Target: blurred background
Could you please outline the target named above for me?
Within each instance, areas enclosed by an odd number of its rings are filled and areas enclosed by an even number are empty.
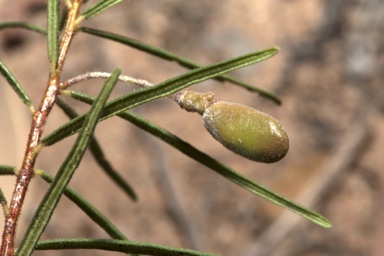
[[[383,149],[384,141],[384,71],[384,6],[380,0],[356,1],[328,0],[255,1],[237,0],[206,1],[148,0],[129,0],[87,22],[84,25],[125,35],[168,50],[202,64],[206,64],[275,46],[280,47],[280,53],[267,61],[231,73],[234,77],[276,93],[284,101],[281,106],[232,84],[209,81],[192,87],[199,92],[212,91],[221,100],[241,103],[266,112],[281,121],[290,138],[290,151],[282,161],[274,164],[261,164],[244,159],[225,149],[205,131],[199,115],[183,111],[172,101],[163,99],[139,107],[133,110],[250,178],[324,215],[333,222],[333,229],[324,229],[248,192],[128,123],[115,117],[102,123],[96,129],[96,136],[112,164],[132,185],[139,197],[138,202],[133,202],[113,184],[96,164],[91,154],[86,154],[70,185],[111,219],[130,240],[151,242],[180,247],[187,247],[221,255],[259,256],[264,255],[308,255],[312,256],[335,255],[384,255],[383,195],[384,167]],[[122,45],[80,33],[73,42],[62,76],[64,80],[89,71],[112,71],[119,66],[124,74],[156,83],[184,72],[176,63],[168,62]],[[48,70],[45,37],[36,33],[17,29],[0,31],[0,58],[22,84],[37,106],[46,85]],[[0,163],[20,167],[30,123],[28,111],[1,76],[0,84]],[[42,238],[87,237],[108,238],[105,233],[67,199],[63,197]],[[0,21],[21,20],[45,26],[45,0],[0,0]],[[75,139],[74,136],[42,151],[36,166],[52,174],[56,172]],[[48,186],[40,178],[34,178],[20,221],[19,232],[21,236]],[[45,135],[68,120],[56,106],[49,117]],[[103,81],[93,80],[76,85],[72,88],[95,96],[100,90]],[[99,251],[35,252],[36,255],[118,255]],[[9,200],[15,179],[11,177],[1,177],[0,185]],[[114,97],[133,90],[133,86],[120,83],[114,92]],[[88,109],[86,105],[61,97],[82,113]]]

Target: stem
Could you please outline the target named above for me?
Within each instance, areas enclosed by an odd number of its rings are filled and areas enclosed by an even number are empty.
[[[107,72],[100,72],[94,71],[96,72],[88,72],[77,76],[67,80],[67,81],[61,83],[60,85],[60,89],[67,89],[68,87],[85,80],[94,79],[105,79],[109,78],[112,74]],[[120,75],[118,78],[119,81],[126,82],[143,87],[148,87],[153,86],[153,84],[145,80],[133,78],[129,76],[124,75]]]
[[[202,115],[206,108],[212,104],[218,101],[212,92],[206,93],[200,93],[192,91],[184,91],[173,94],[167,97],[176,102],[182,108],[188,111],[193,112],[197,112]],[[60,84],[61,93],[65,95],[65,89],[73,85],[85,80],[94,79],[105,79],[110,77],[112,73],[104,72],[88,72],[69,79],[65,81]],[[142,87],[150,87],[155,85],[143,79],[138,79],[128,76],[124,75],[120,75],[118,78],[119,81],[126,82]]]
[[[12,198],[10,203],[9,212],[6,217],[5,222],[0,253],[3,256],[12,256],[14,253],[14,245],[17,223],[29,184],[33,176],[35,163],[40,149],[39,145],[47,118],[56,100],[59,91],[60,77],[65,58],[74,35],[77,24],[76,21],[82,1],[83,0],[75,0],[69,11],[68,19],[61,43],[59,57],[57,63],[56,69],[50,73],[48,84],[38,109],[34,112],[26,150],[21,168],[18,174],[15,187]]]

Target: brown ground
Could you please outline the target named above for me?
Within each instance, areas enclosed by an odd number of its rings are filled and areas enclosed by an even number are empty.
[[[334,224],[333,229],[323,229],[305,220],[298,218],[227,181],[213,172],[116,117],[99,125],[96,137],[102,144],[108,159],[133,186],[140,198],[136,204],[115,187],[94,162],[88,153],[71,183],[72,187],[100,209],[107,216],[132,240],[153,242],[180,247],[190,247],[221,255],[257,256],[262,255],[349,256],[384,255],[383,197],[384,165],[383,72],[384,68],[383,19],[384,7],[379,0],[361,1],[303,1],[266,1],[226,0],[219,1],[131,0],[88,22],[89,26],[126,35],[169,50],[200,63],[205,64],[274,46],[280,46],[280,54],[269,60],[233,73],[235,77],[275,92],[284,100],[280,108],[271,102],[230,84],[211,81],[193,87],[199,91],[212,91],[219,99],[245,104],[269,113],[280,120],[290,136],[290,152],[281,162],[269,165],[255,163],[234,155],[212,139],[204,129],[197,114],[186,113],[170,100],[161,100],[136,108],[137,112],[256,181],[304,204],[329,218]],[[157,82],[184,72],[179,66],[115,43],[80,34],[75,40],[65,67],[64,79],[89,71],[113,71],[117,66],[127,75]],[[45,40],[43,36],[28,31],[0,31],[0,58],[16,76],[38,105],[48,74]],[[27,111],[0,77],[0,163],[19,166],[22,158],[30,120]],[[67,199],[63,199],[42,238],[75,237],[108,237],[97,227]],[[0,20],[21,19],[45,25],[44,1],[20,1],[0,0]],[[74,139],[70,138],[42,152],[37,167],[55,173]],[[23,226],[27,223],[47,187],[40,179],[34,179],[21,220]],[[68,251],[60,252],[35,252],[35,255],[116,255],[112,253],[88,251]],[[49,120],[45,135],[67,119],[56,107]],[[76,89],[95,95],[99,91],[101,82],[79,84]],[[1,178],[1,186],[9,199],[14,178]],[[121,83],[116,90],[115,96],[134,89]],[[72,102],[79,112],[88,109],[77,102]]]

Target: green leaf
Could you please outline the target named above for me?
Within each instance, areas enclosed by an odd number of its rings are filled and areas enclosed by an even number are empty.
[[[77,239],[59,239],[44,241],[39,242],[36,247],[37,250],[50,250],[73,249],[94,249],[110,251],[141,254],[148,255],[175,256],[213,256],[213,254],[208,254],[188,249],[183,249],[150,243],[134,242],[120,240],[100,239],[93,239],[79,238]]]
[[[1,61],[0,62],[0,72],[4,77],[12,88],[16,93],[25,105],[30,109],[31,113],[35,112],[34,111],[33,103],[27,94],[19,83],[13,75]]]
[[[132,38],[127,37],[104,31],[90,28],[86,27],[81,27],[80,31],[99,37],[115,41],[153,55],[166,60],[171,61],[175,61],[180,65],[187,68],[192,69],[199,68],[201,66],[187,59],[162,49],[149,45],[145,43]],[[282,100],[277,96],[271,92],[260,88],[258,88],[226,75],[222,75],[215,78],[217,80],[222,82],[227,81],[251,91],[259,93],[262,96],[271,100],[280,105]],[[277,53],[277,51],[271,52],[271,56]],[[258,60],[262,61],[263,59]]]
[[[81,196],[72,189],[67,187],[64,191],[64,195],[74,203],[82,210],[96,223],[112,238],[117,239],[127,240],[126,236],[121,232],[98,210]],[[17,168],[13,166],[0,165],[0,175],[15,175]],[[48,183],[52,183],[53,179],[49,174],[41,170],[36,170],[35,173]]]
[[[9,214],[9,209],[6,197],[5,197],[1,188],[0,189],[0,203],[3,210],[3,212],[4,216],[8,216]]]
[[[265,187],[260,185],[245,177],[206,154],[200,151],[185,141],[154,124],[130,112],[126,111],[117,115],[130,122],[145,131],[157,137],[177,149],[191,158],[210,168],[230,181],[257,195],[262,197],[276,204],[286,208],[308,219],[321,226],[328,228],[332,226],[329,220],[318,214],[270,190]],[[88,104],[92,104],[92,98],[77,93],[76,98],[77,99]]]
[[[106,82],[101,92],[97,98],[87,116],[83,126],[74,145],[66,158],[60,168],[52,183],[37,209],[19,248],[16,253],[16,255],[31,255],[37,242],[49,221],[51,216],[74,172],[77,168],[83,156],[91,138],[100,115],[104,107],[106,101],[110,93],[117,81],[120,71],[116,70]]]
[[[17,169],[17,168],[13,166],[1,165],[0,166],[0,175],[16,175]],[[5,197],[1,188],[0,189],[0,203],[2,207],[4,216],[8,216],[9,214],[9,209],[6,197]]]
[[[110,236],[110,238],[127,240],[126,236],[116,227],[98,210],[91,204],[73,190],[67,187],[64,191],[65,196],[66,196],[82,210]],[[50,175],[43,171],[37,169],[36,173],[49,183],[52,183],[53,179]]]
[[[30,24],[26,22],[12,21],[9,21],[5,22],[1,22],[0,25],[0,30],[10,28],[21,28],[37,32],[41,34],[46,35],[46,29],[42,27]]]
[[[17,171],[17,168],[13,166],[4,165],[0,165],[0,175],[15,175]]]
[[[97,140],[93,139],[90,143],[90,149],[94,158],[97,162],[103,169],[108,176],[114,181],[116,185],[122,189],[132,200],[137,201],[137,196],[134,190],[133,189],[123,177],[117,172],[106,158],[102,149]]]
[[[103,120],[129,109],[143,104],[159,98],[168,96],[191,85],[207,80],[231,71],[256,63],[273,55],[277,52],[277,48],[272,48],[266,50],[241,56],[236,58],[192,70],[183,74],[160,83],[154,86],[141,89],[117,98],[106,105],[101,118]],[[76,118],[59,128],[42,140],[42,143],[47,146],[51,145],[73,134],[82,127],[86,113]]]
[[[47,36],[48,52],[48,56],[51,66],[51,71],[54,71],[56,68],[59,52],[59,45],[60,23],[60,0],[48,0],[47,3]]]
[[[90,143],[89,147],[94,158],[108,176],[126,193],[129,197],[135,201],[137,200],[137,196],[134,190],[114,168],[111,164],[106,158],[104,153],[96,138],[93,138]],[[78,115],[71,107],[61,100],[59,98],[56,103],[64,112],[70,119],[75,119]]]
[[[128,240],[126,236],[116,227],[111,223],[109,219],[105,217],[102,213],[91,204],[73,190],[67,187],[64,191],[64,195],[79,207],[89,217],[105,231],[111,238],[123,240]],[[13,166],[0,165],[0,175],[15,175],[17,168]],[[41,170],[36,170],[35,173],[41,177],[48,183],[52,183],[53,179],[49,174]]]
[[[257,195],[262,197],[276,204],[284,207],[308,219],[321,226],[328,228],[332,225],[329,220],[318,214],[270,190],[265,187],[260,185],[245,177],[206,154],[200,151],[188,143],[156,125],[130,112],[125,112],[118,115],[137,126],[141,129],[148,132],[174,147],[191,158],[210,168],[230,181]]]
[[[3,192],[1,188],[0,189],[0,204],[2,205],[3,209],[6,207],[7,207],[7,201],[6,197],[5,197]],[[6,217],[6,214],[5,215]]]
[[[63,31],[67,22],[68,18],[69,10],[67,5],[65,5],[61,13],[61,15],[59,27],[59,31]]]
[[[93,17],[99,14],[112,7],[121,2],[123,1],[121,0],[102,0],[81,14],[85,19],[88,19]]]

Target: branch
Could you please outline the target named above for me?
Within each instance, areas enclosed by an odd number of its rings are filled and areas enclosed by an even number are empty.
[[[5,222],[0,253],[3,256],[12,256],[14,253],[14,244],[17,224],[29,184],[33,176],[36,159],[41,148],[40,143],[46,121],[49,114],[54,104],[59,91],[59,82],[61,73],[65,58],[74,35],[77,23],[75,22],[77,18],[82,1],[80,0],[76,0],[69,10],[69,15],[65,31],[61,41],[60,50],[55,71],[51,69],[47,88],[42,98],[39,108],[34,113],[25,153],[22,165],[17,177],[16,183],[12,198],[10,203],[9,212],[6,217]]]

